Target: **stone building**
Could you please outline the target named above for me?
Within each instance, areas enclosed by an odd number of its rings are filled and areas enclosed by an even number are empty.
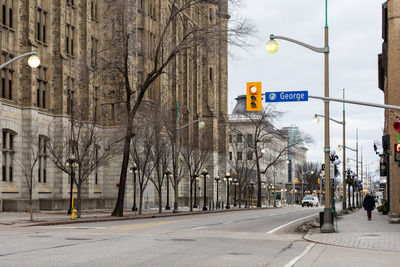
[[[3,0],[0,21],[2,25],[0,48],[2,52],[2,63],[25,52],[36,50],[42,64],[36,69],[31,69],[26,63],[26,59],[16,61],[1,70],[2,74],[0,109],[3,152],[0,156],[2,167],[0,186],[0,198],[3,210],[26,210],[29,191],[22,171],[21,162],[30,162],[33,156],[28,153],[30,146],[52,141],[49,131],[59,138],[67,138],[71,115],[80,112],[83,119],[93,120],[95,113],[97,129],[105,136],[111,136],[121,131],[125,119],[123,105],[111,100],[116,86],[109,73],[99,75],[99,70],[104,64],[103,56],[112,41],[116,39],[119,33],[115,26],[119,17],[113,15],[113,4],[122,1],[90,0]],[[227,150],[227,35],[227,0],[221,1],[204,0],[182,13],[186,20],[205,27],[214,23],[223,35],[210,41],[207,46],[201,44],[180,52],[167,69],[166,73],[153,82],[145,96],[144,109],[147,113],[154,106],[165,104],[169,106],[172,119],[178,114],[175,124],[179,126],[201,119],[205,122],[205,129],[191,126],[179,131],[179,142],[190,144],[196,143],[198,148],[213,151],[209,164],[209,172],[212,177],[218,174],[218,168],[224,167]],[[127,27],[133,34],[129,59],[131,86],[140,90],[140,86],[150,69],[156,46],[162,32],[169,0],[129,0],[126,11]],[[32,193],[36,209],[68,209],[70,177],[50,162],[47,149],[40,151],[39,163],[34,168],[36,186]],[[84,208],[112,208],[115,204],[121,164],[121,154],[95,169],[83,187],[82,195]],[[187,205],[188,201],[189,183],[185,178],[180,184],[180,202]],[[168,42],[173,43],[177,36],[184,34],[184,27],[176,22],[172,32],[168,32]],[[125,206],[132,205],[132,177],[128,176]],[[150,185],[145,195],[147,206],[155,205],[154,189]],[[215,187],[209,185],[207,201],[213,201]]]
[[[379,76],[379,88],[383,91],[385,104],[390,105],[400,105],[400,20],[400,0],[390,0],[383,3],[382,8],[382,37],[383,41],[382,48],[382,54],[378,56]],[[398,141],[398,135],[393,126],[395,115],[389,110],[385,110],[384,136],[382,141],[384,152],[381,156],[387,167],[386,183],[385,194],[385,198],[389,200],[390,211],[396,214],[400,214],[400,166],[395,159],[394,146]]]
[[[241,95],[236,98],[237,102],[232,114],[229,115],[229,149],[228,162],[232,173],[235,173],[235,169],[239,169],[240,174],[236,174],[236,178],[240,180],[242,175],[248,175],[251,182],[256,183],[257,177],[256,178],[255,153],[254,148],[247,144],[253,142],[255,136],[261,129],[263,138],[265,141],[258,145],[262,156],[260,160],[260,169],[263,170],[272,162],[279,158],[273,166],[269,168],[267,172],[261,175],[265,190],[262,195],[268,195],[268,186],[270,191],[275,191],[278,199],[284,199],[289,203],[292,198],[290,191],[293,187],[292,180],[294,176],[294,166],[300,165],[304,165],[306,161],[306,154],[307,150],[301,142],[295,142],[295,145],[290,145],[290,140],[299,135],[299,130],[296,126],[286,127],[278,129],[268,123],[268,118],[261,119],[263,112],[246,112],[246,95]],[[249,168],[248,172],[240,170]],[[296,185],[296,189],[300,191],[299,185]],[[264,126],[258,126],[260,121]],[[288,173],[293,172],[293,177]],[[264,204],[268,199],[263,199]],[[282,156],[278,156],[281,152]]]

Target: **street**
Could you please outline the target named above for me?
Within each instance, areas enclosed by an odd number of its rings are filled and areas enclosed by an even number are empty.
[[[269,209],[231,212],[218,214],[211,214],[130,221],[104,222],[83,224],[14,228],[7,226],[0,226],[0,237],[2,241],[0,247],[0,260],[1,266],[118,266],[282,266],[303,252],[309,243],[302,240],[302,236],[294,232],[294,228],[299,219],[316,215],[321,208],[288,207],[281,209]],[[296,220],[296,222],[285,227],[281,227]]]

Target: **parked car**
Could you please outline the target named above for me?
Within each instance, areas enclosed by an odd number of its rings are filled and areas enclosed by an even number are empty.
[[[318,207],[319,203],[318,198],[314,196],[307,196],[303,198],[302,203],[302,207],[306,206],[310,207],[311,205],[311,207],[315,206]]]

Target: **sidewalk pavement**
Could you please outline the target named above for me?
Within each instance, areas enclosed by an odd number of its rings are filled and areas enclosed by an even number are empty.
[[[389,220],[388,216],[379,214],[376,210],[372,211],[372,217],[371,222],[367,220],[366,210],[360,209],[343,216],[337,222],[338,233],[320,233],[320,230],[317,228],[310,230],[304,237],[306,240],[317,243],[349,248],[354,248],[378,251],[383,251],[400,252],[400,224],[389,224]],[[335,222],[335,229],[336,227],[336,220]]]
[[[71,215],[68,215],[66,211],[42,211],[33,213],[33,222],[29,221],[30,216],[29,212],[0,212],[0,225],[27,226],[35,226],[56,225],[63,224],[84,223],[108,221],[127,220],[142,219],[160,217],[180,216],[201,214],[206,213],[215,213],[235,211],[248,210],[253,208],[239,208],[232,205],[230,209],[223,209],[202,211],[201,207],[193,209],[193,213],[189,211],[189,207],[180,207],[178,213],[173,213],[172,210],[167,210],[163,209],[162,213],[158,213],[158,208],[147,209],[140,215],[136,212],[129,210],[124,210],[124,217],[114,217],[110,215],[113,210],[83,210],[80,218],[76,218],[75,220],[71,220]],[[265,209],[271,209],[274,207],[261,207]]]

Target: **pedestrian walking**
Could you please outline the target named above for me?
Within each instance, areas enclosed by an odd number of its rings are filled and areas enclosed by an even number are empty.
[[[371,220],[371,212],[374,208],[375,206],[375,202],[374,198],[371,194],[369,191],[364,198],[364,202],[363,206],[365,211],[366,209],[367,213],[368,220]]]

